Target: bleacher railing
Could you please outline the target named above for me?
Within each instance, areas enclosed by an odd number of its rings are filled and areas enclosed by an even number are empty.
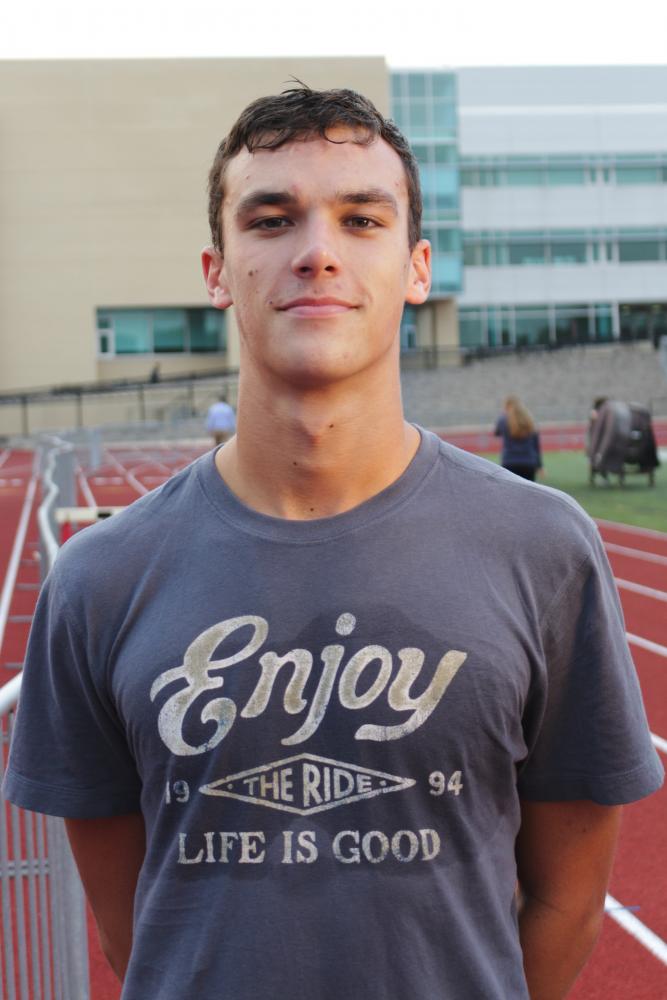
[[[85,898],[68,842],[63,819],[26,812],[0,799],[0,925],[2,929],[2,943],[0,947],[0,1000],[90,1000]],[[71,499],[74,471],[72,444],[61,440],[51,440],[44,448],[42,478],[44,499],[38,511],[42,576],[49,570],[59,550],[55,524],[55,508],[61,499]],[[0,689],[0,780],[4,772],[21,684],[21,673]]]

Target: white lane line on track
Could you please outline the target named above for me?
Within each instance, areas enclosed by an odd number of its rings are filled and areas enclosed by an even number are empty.
[[[655,653],[660,656],[667,658],[667,647],[643,638],[634,635],[630,633],[626,632],[626,637],[629,643],[637,646],[651,652]]]
[[[611,529],[650,538],[655,538],[660,540],[667,541],[667,533],[652,529],[644,528],[612,521],[596,518],[596,524]]]
[[[0,453],[0,467],[3,465],[8,458],[10,454],[10,450],[6,449]]]
[[[627,590],[661,601],[667,602],[667,592],[662,591],[619,578],[614,578],[617,588]]]
[[[655,747],[663,753],[667,755],[667,740],[664,739],[652,733],[651,734],[651,739]]]
[[[150,491],[133,475],[131,471],[126,470],[124,466],[118,461],[112,453],[107,450],[107,454],[111,463],[122,475],[125,479],[140,495],[144,495]]]
[[[77,468],[77,476],[79,484],[79,487],[85,499],[87,506],[92,507],[98,506],[87,479],[80,465]]]
[[[607,551],[612,553],[631,557],[636,559],[661,565],[667,566],[667,556],[665,556],[607,542],[604,542],[604,546]]]
[[[34,473],[28,485],[15,536],[14,543],[7,568],[5,579],[0,599],[0,650],[2,649],[8,614],[22,552],[25,541],[29,519],[33,504],[38,478]]]
[[[667,966],[667,944],[644,924],[639,919],[612,896],[608,894],[605,901],[605,912],[627,932],[633,937],[661,962]]]

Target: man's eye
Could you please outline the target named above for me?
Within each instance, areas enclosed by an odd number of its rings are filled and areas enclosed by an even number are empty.
[[[352,228],[361,229],[369,229],[374,228],[378,225],[375,221],[367,217],[361,216],[352,216],[347,221],[347,225]]]
[[[253,222],[251,228],[256,229],[274,231],[287,227],[291,221],[284,217],[264,217]]]

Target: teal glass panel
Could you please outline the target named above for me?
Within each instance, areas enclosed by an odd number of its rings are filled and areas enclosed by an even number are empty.
[[[400,130],[406,132],[408,125],[407,106],[401,102],[396,101],[392,108],[392,118]]]
[[[616,182],[620,185],[645,184],[657,184],[661,182],[661,169],[657,166],[635,167],[622,167],[616,166]]]
[[[108,354],[110,350],[110,339],[108,334],[104,333],[99,336],[99,354]]]
[[[586,250],[586,244],[582,242],[552,241],[550,245],[552,263],[557,264],[585,264],[587,259]]]
[[[109,330],[112,326],[112,322],[110,314],[98,312],[97,319],[97,326],[98,330]]]
[[[491,187],[500,186],[502,182],[502,171],[495,169],[482,169],[479,173],[479,181],[481,187]]]
[[[496,253],[497,247],[493,244],[481,244],[481,262],[482,266],[495,266],[497,257]]]
[[[455,105],[449,102],[439,101],[435,101],[432,108],[433,118],[433,131],[435,135],[442,136],[454,136],[456,133],[456,109]]]
[[[540,167],[530,168],[525,168],[509,167],[506,171],[506,183],[510,186],[541,186],[544,182],[544,172]]]
[[[568,344],[587,343],[591,338],[589,328],[589,319],[587,314],[576,311],[569,312],[563,309],[558,309],[556,313],[555,326],[556,340],[558,344]]]
[[[187,349],[186,340],[186,320],[184,310],[176,309],[168,310],[155,310],[153,314],[153,349],[155,353],[183,352]]]
[[[417,326],[416,317],[417,311],[414,306],[406,305],[402,315],[400,329],[400,344],[401,350],[409,350],[417,347]]]
[[[475,169],[463,169],[460,175],[461,185],[464,187],[475,187],[479,186],[479,171]]]
[[[190,335],[190,349],[192,353],[216,352],[225,350],[226,345],[225,336],[225,316],[221,311],[213,309],[189,309],[188,314],[188,323]]]
[[[527,241],[510,244],[509,249],[509,265],[538,265],[546,263],[546,244],[540,241]]]
[[[549,343],[549,321],[548,314],[545,310],[544,312],[537,312],[529,316],[517,315],[515,319],[516,343],[520,346]]]
[[[404,76],[403,74],[393,73],[391,76],[391,95],[393,99],[400,98],[403,93],[403,82]]]
[[[460,230],[450,229],[437,229],[434,234],[434,245],[437,253],[456,253],[460,252],[461,244]]]
[[[408,93],[411,98],[424,98],[426,95],[426,75],[423,73],[410,73],[408,76]]]
[[[452,144],[437,143],[433,146],[434,152],[434,157],[436,164],[457,164],[457,152],[456,147]]]
[[[409,134],[416,137],[424,137],[429,134],[430,130],[427,124],[427,106],[423,101],[410,103],[409,116]]]
[[[461,347],[468,347],[473,348],[482,346],[486,346],[486,338],[484,321],[482,313],[468,313],[463,310],[459,311],[459,339]]]
[[[435,291],[441,292],[454,291],[460,290],[462,283],[462,273],[460,257],[456,255],[447,256],[435,254],[432,261],[433,287]]]
[[[619,240],[618,246],[619,250],[619,260],[621,263],[630,262],[641,262],[656,261],[660,260],[660,242],[656,240]]]
[[[465,244],[463,256],[464,265],[470,267],[479,266],[481,262],[481,255],[482,249],[486,250],[486,247],[482,248],[479,244]]]
[[[446,98],[455,99],[456,95],[456,83],[454,74],[432,73],[432,93],[435,98]]]
[[[111,313],[113,318],[115,337],[115,348],[117,354],[152,353],[151,320],[151,311],[129,310],[118,310]]]
[[[429,147],[425,144],[415,143],[411,145],[412,151],[420,165],[424,164],[425,166],[429,161]]]
[[[595,339],[599,341],[609,341],[613,339],[613,333],[612,310],[611,306],[605,305],[598,305],[595,309]]]
[[[553,167],[547,167],[546,178],[548,184],[554,186],[567,186],[584,185],[586,182],[586,172],[584,168],[575,168]]]
[[[510,317],[505,313],[501,314],[495,313],[490,313],[488,325],[488,342],[489,346],[509,346],[512,342]]]

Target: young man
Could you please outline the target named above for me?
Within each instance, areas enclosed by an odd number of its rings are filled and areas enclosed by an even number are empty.
[[[202,256],[210,300],[219,309],[235,306],[242,344],[237,436],[113,519],[68,541],[44,590],[33,629],[6,790],[22,806],[66,816],[70,839],[109,959],[124,981],[123,1000],[554,1000],[565,996],[598,935],[621,805],[659,787],[663,772],[651,745],[613,582],[594,525],[572,501],[440,442],[403,419],[399,382],[399,324],[404,303],[421,304],[429,294],[430,250],[421,235],[417,167],[404,139],[365,99],[351,92],[298,89],[251,104],[221,145],[210,176],[212,245]]]

